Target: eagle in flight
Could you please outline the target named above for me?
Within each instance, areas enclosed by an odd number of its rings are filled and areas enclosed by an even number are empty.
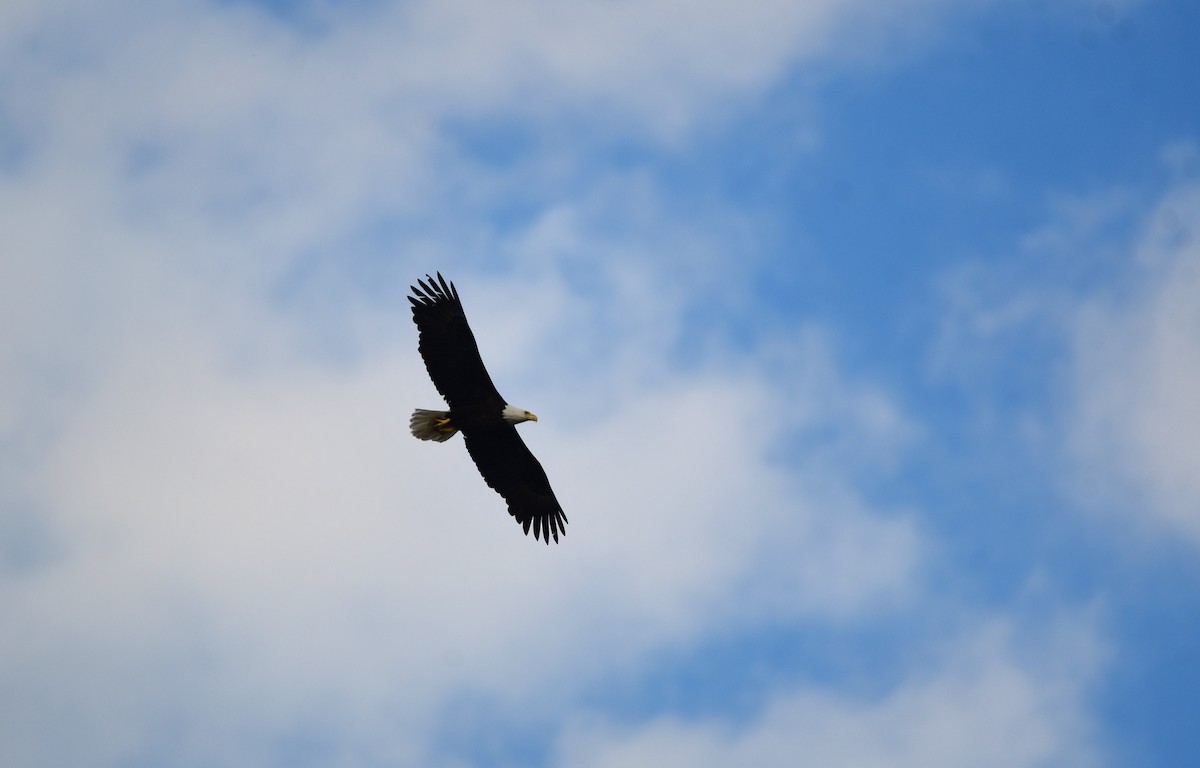
[[[411,432],[419,439],[443,442],[462,431],[466,447],[486,483],[506,500],[509,512],[528,534],[530,530],[548,544],[552,536],[557,544],[560,533],[565,535],[566,516],[554,494],[543,469],[516,431],[515,424],[538,420],[534,414],[509,404],[497,391],[483,363],[456,288],[438,273],[436,279],[429,276],[410,287],[413,318],[419,332],[419,350],[432,382],[448,404],[450,410],[415,409],[410,421]]]

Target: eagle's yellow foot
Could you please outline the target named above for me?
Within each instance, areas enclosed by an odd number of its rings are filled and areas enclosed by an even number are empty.
[[[454,432],[455,428],[451,426],[449,417],[444,418],[435,418],[434,421],[438,430],[444,433]]]

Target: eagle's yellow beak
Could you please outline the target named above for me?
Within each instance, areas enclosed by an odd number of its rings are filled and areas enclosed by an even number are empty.
[[[530,412],[526,411],[526,417],[530,420],[536,422],[538,421],[538,417],[534,414]]]

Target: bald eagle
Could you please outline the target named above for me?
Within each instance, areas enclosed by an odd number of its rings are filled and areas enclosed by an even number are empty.
[[[566,517],[552,490],[544,470],[518,434],[514,425],[538,419],[533,413],[511,405],[498,393],[483,363],[454,284],[446,281],[438,272],[436,280],[428,275],[411,288],[412,317],[419,330],[419,350],[433,383],[448,404],[449,411],[416,409],[410,420],[411,431],[418,439],[444,442],[461,430],[468,451],[486,483],[506,500],[509,512],[528,534],[532,525],[535,536],[548,543],[552,535],[557,544],[560,533],[565,534]]]

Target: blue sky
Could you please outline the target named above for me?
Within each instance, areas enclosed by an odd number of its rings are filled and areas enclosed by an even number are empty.
[[[914,766],[1190,766],[1200,760],[1200,568],[1200,92],[1200,7],[1168,0],[1017,2],[647,2],[91,3],[8,2],[0,12],[0,477],[0,763],[23,766]],[[565,541],[550,549],[522,536],[458,443],[423,444],[406,433],[410,409],[439,405],[419,359],[405,295],[414,279],[438,269],[457,283],[492,375],[504,394],[541,417],[521,432],[545,466],[571,521]]]

